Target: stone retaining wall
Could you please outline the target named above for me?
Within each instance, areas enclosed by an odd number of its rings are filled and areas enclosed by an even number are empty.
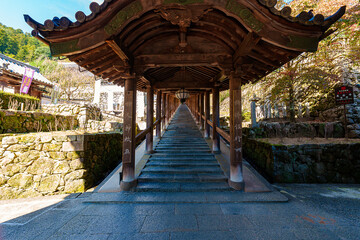
[[[122,129],[123,123],[108,121],[103,121],[89,120],[86,125],[86,130],[89,131],[101,132],[116,131],[121,131]]]
[[[244,129],[244,133],[250,137],[256,138],[260,137],[261,138],[297,138],[301,137],[316,138],[345,138],[345,131],[342,122],[305,122],[301,123],[283,122],[260,122],[259,127],[251,129]],[[357,132],[349,131],[349,138],[358,138]],[[356,127],[360,130],[360,124]]]
[[[104,179],[121,161],[122,147],[122,134],[118,133],[108,133],[86,134],[75,132],[59,132],[57,133],[21,134],[10,136],[0,136],[2,139],[2,144],[0,148],[0,199],[8,199],[32,197],[57,194],[68,193],[82,192],[94,186]]]
[[[28,112],[5,110],[0,110],[0,133],[22,133],[39,132],[43,132],[73,130],[79,127],[79,123],[75,116],[71,116],[55,115],[46,113],[36,112]]]
[[[340,144],[312,144],[294,145],[288,146],[271,144],[259,139],[248,139],[244,138],[244,157],[252,163],[261,172],[270,180],[275,182],[298,183],[360,183],[360,140],[358,143]]]
[[[42,110],[43,112],[55,114],[60,115],[75,115],[79,122],[81,128],[85,128],[86,124],[89,120],[102,120],[102,116],[100,108],[97,107],[92,105],[86,105],[82,106],[73,104],[59,104],[55,105],[51,104],[46,104],[48,105],[42,105]]]

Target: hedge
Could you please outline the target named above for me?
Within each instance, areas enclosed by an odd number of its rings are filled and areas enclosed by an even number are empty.
[[[21,110],[21,103],[24,103],[24,110],[29,107],[29,104],[34,104],[35,109],[39,109],[40,107],[40,100],[37,98],[27,95],[18,94],[14,94],[6,92],[0,91],[0,109],[9,109],[9,103],[11,99],[15,100],[19,103],[18,109],[12,109],[15,110]]]

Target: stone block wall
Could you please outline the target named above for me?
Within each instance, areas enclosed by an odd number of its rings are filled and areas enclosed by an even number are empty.
[[[46,105],[42,105],[42,111],[48,113],[60,115],[75,115],[79,122],[81,128],[85,128],[86,127],[86,123],[90,120],[102,120],[102,116],[100,108],[97,107],[93,105],[86,105],[82,106],[73,104],[58,104],[56,105],[50,104]]]
[[[86,130],[89,131],[101,132],[116,131],[122,131],[122,129],[123,123],[108,121],[103,121],[89,120],[86,125]]]
[[[345,131],[342,122],[305,122],[301,123],[283,122],[260,122],[259,127],[250,129],[244,128],[244,133],[250,137],[257,138],[285,138],[283,137],[292,138],[306,137],[309,138],[345,138]],[[353,138],[357,138],[357,135],[352,135],[350,131],[349,137]]]
[[[58,132],[56,133],[37,133],[17,135],[10,136],[6,135],[0,136],[2,143],[0,147],[0,199],[8,199],[32,197],[57,194],[83,192],[99,183],[121,162],[122,148],[122,134],[118,133],[106,133],[86,134],[75,132]]]
[[[46,113],[36,112],[10,111],[12,110],[0,110],[0,134],[5,133],[19,133],[42,132],[72,130],[79,127],[79,123],[75,116],[71,116],[55,115]]]
[[[244,139],[244,157],[248,160],[271,181],[275,182],[296,183],[360,183],[360,142],[347,144],[314,144],[292,145],[291,146],[270,144],[260,139]]]

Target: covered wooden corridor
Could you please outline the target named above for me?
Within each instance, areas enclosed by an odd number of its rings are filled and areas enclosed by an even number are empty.
[[[343,6],[338,12],[327,18],[319,14],[314,15],[312,11],[302,13],[297,16],[291,16],[291,8],[285,7],[279,11],[275,7],[277,0],[106,0],[100,5],[95,2],[90,4],[91,14],[87,16],[82,12],[76,12],[74,23],[66,17],[49,19],[42,23],[37,22],[29,16],[25,15],[25,21],[34,29],[32,35],[50,46],[53,56],[65,56],[98,76],[125,87],[123,162],[123,177],[121,188],[125,190],[133,188],[137,183],[134,172],[135,146],[136,140],[147,134],[147,152],[153,153],[153,128],[157,128],[156,135],[161,136],[161,130],[167,123],[179,104],[174,93],[180,89],[185,89],[191,93],[187,104],[205,130],[205,137],[210,137],[210,123],[212,127],[213,152],[219,151],[219,134],[230,142],[230,171],[229,186],[240,191],[244,186],[242,171],[242,140],[241,85],[256,81],[304,52],[317,50],[318,42],[335,32],[329,28],[346,12]],[[147,91],[147,129],[135,137],[136,103],[136,91]],[[219,129],[219,91],[230,89],[230,136]],[[153,121],[154,109],[154,92],[157,96],[156,121]],[[210,119],[210,91],[212,95],[212,119]]]

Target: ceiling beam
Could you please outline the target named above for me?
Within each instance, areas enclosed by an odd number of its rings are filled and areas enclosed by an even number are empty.
[[[171,81],[166,81],[164,82],[155,82],[154,84],[154,88],[159,89],[171,89],[190,88],[208,89],[214,87],[214,84],[209,82],[205,83],[206,82],[195,82]]]
[[[193,54],[166,54],[144,55],[140,55],[135,58],[135,65],[134,63],[135,68],[139,67],[143,67],[145,66],[149,68],[164,67],[171,67],[194,66],[213,66],[211,67],[218,66],[226,62],[231,62],[231,57],[228,53],[216,54],[202,54],[197,53]]]
[[[233,58],[234,64],[235,66],[241,64],[242,62],[242,57],[248,55],[261,39],[258,35],[252,32],[249,32],[243,40],[242,42],[235,52]]]

